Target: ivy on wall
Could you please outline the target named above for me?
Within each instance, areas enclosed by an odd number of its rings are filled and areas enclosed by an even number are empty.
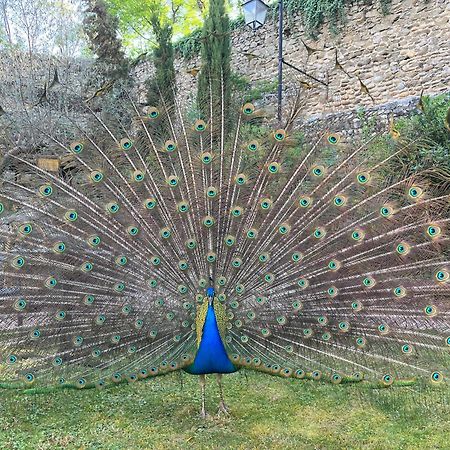
[[[346,19],[346,8],[354,4],[359,3],[363,5],[369,5],[378,4],[382,14],[388,14],[392,0],[284,0],[284,9],[287,22],[299,13],[304,26],[308,33],[312,38],[316,38],[323,24],[328,21],[330,30],[335,34],[339,32],[340,26],[344,24]],[[181,39],[174,44],[174,48],[176,53],[183,58],[189,59],[200,53],[201,45],[201,29],[198,29],[189,35]],[[278,3],[277,1],[271,5],[268,15],[268,19],[277,20],[278,12]],[[242,16],[230,22],[230,29],[233,30],[246,26]]]

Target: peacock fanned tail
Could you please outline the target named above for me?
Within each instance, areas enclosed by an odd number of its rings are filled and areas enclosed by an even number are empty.
[[[198,119],[188,119],[182,106],[161,104],[141,109],[124,89],[114,100],[112,109],[81,101],[76,111],[57,110],[52,127],[35,128],[45,145],[62,161],[58,172],[38,161],[29,148],[12,147],[2,165],[0,204],[1,255],[3,280],[0,296],[0,377],[21,384],[83,386],[143,378],[186,367],[193,362],[198,346],[199,323],[205,315],[205,290],[213,279],[216,292],[219,331],[233,364],[287,377],[327,377],[336,384],[346,377],[374,379],[388,385],[401,378],[422,378],[436,383],[448,378],[450,339],[449,191],[429,182],[429,174],[413,173],[409,168],[392,176],[390,167],[409,147],[398,139],[389,154],[371,152],[371,140],[357,145],[325,130],[313,145],[302,144],[302,135],[294,127],[298,104],[282,126],[272,126],[254,105],[233,97],[231,110]]]

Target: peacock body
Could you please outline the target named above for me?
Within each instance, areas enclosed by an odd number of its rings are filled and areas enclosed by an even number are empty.
[[[52,126],[35,130],[66,165],[56,172],[33,159],[28,148],[11,147],[3,162],[0,200],[3,284],[0,306],[1,375],[15,384],[95,386],[136,380],[181,369],[192,374],[229,373],[245,367],[284,377],[341,380],[375,379],[387,386],[401,378],[422,378],[438,384],[448,375],[450,340],[450,272],[448,227],[450,193],[438,183],[430,184],[429,175],[409,171],[389,175],[389,165],[408,148],[397,135],[390,154],[373,154],[368,143],[346,142],[326,129],[313,145],[304,145],[294,123],[300,108],[296,102],[283,124],[274,125],[252,104],[233,97],[231,110],[190,121],[178,101],[168,107],[164,102],[142,110],[125,89],[116,99],[114,114],[102,108],[102,98],[81,105],[82,116],[59,111]]]

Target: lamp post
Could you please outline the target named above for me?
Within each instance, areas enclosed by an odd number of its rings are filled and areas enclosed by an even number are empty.
[[[282,101],[283,79],[283,64],[285,64],[289,67],[327,87],[326,83],[285,61],[283,57],[283,0],[278,0],[278,84],[278,100],[277,117],[279,122],[281,122],[282,116]],[[244,16],[245,24],[255,31],[264,25],[269,7],[263,0],[247,0],[242,5]]]

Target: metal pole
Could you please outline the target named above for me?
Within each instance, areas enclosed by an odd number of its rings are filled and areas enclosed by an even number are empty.
[[[279,29],[278,52],[278,112],[277,117],[278,115],[278,121],[281,122],[282,116],[282,102],[283,76],[282,78],[283,72],[283,0],[278,0],[279,14]]]

